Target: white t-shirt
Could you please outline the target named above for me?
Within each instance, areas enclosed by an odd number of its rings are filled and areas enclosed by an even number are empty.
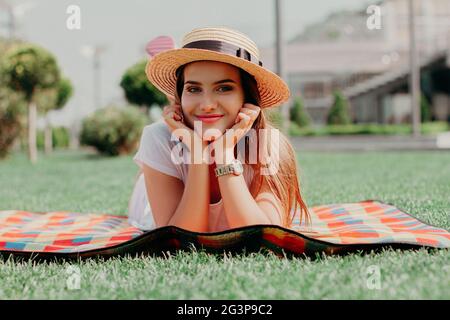
[[[185,160],[184,162],[175,156],[180,153],[175,150],[180,150],[181,146],[175,147],[182,142],[176,141],[171,141],[171,133],[167,125],[162,118],[160,120],[145,127],[141,137],[139,149],[133,159],[138,166],[142,169],[144,164],[156,170],[179,179],[185,184],[188,176],[189,165]],[[136,182],[129,202],[128,215],[128,219],[129,223],[138,228],[145,230],[151,230],[156,228],[151,209],[147,197],[144,176],[142,171]],[[228,223],[224,212],[222,198],[219,202],[209,205],[209,232],[216,232],[228,229]],[[249,188],[253,175],[253,170],[249,164],[243,164],[244,170],[243,176]]]

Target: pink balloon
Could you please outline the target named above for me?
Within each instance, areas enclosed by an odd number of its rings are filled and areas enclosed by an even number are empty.
[[[158,36],[149,42],[146,46],[146,52],[152,57],[161,52],[175,48],[175,44],[173,39],[169,36]]]

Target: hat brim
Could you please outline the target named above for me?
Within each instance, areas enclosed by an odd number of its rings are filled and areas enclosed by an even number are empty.
[[[208,61],[216,61],[230,64],[240,68],[253,75],[256,80],[261,99],[261,103],[260,108],[268,108],[278,106],[288,100],[290,95],[289,89],[287,85],[279,76],[267,69],[241,58],[227,54],[204,49],[182,48],[180,49],[174,49],[162,52],[158,54],[148,61],[145,71],[148,79],[153,85],[169,97],[173,97],[176,89],[176,70],[181,66],[190,62],[207,60]]]

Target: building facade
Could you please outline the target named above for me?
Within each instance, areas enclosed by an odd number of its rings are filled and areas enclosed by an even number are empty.
[[[378,2],[380,29],[372,29],[368,27],[368,20],[374,15],[367,8],[357,11],[342,11],[329,15],[325,20],[307,27],[302,34],[289,41],[285,49],[285,67],[292,96],[299,96],[303,99],[305,107],[311,116],[315,124],[324,124],[329,109],[333,103],[332,95],[335,90],[341,91],[349,101],[351,117],[355,123],[397,123],[408,122],[410,118],[409,77],[409,19],[408,0],[386,0]],[[433,120],[450,120],[450,75],[449,63],[450,41],[450,0],[428,0],[415,2],[416,38],[421,73],[422,93],[432,106]],[[274,48],[266,48],[261,53],[267,68],[274,69]]]

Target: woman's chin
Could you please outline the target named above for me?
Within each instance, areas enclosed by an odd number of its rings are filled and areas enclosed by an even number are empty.
[[[203,141],[205,142],[209,142],[209,143],[214,141],[220,138],[223,134],[222,132],[222,134],[218,136],[216,135],[203,135],[202,138],[203,136]]]
[[[207,128],[204,127],[201,134],[203,142],[211,142],[220,138],[226,132],[226,128],[223,128],[223,126],[219,126],[215,127],[211,126]],[[200,135],[199,131],[195,130],[198,134],[200,137]]]
[[[214,130],[204,130],[202,135],[203,141],[207,142],[211,142],[220,138],[225,132],[226,131],[219,128],[214,128]]]

